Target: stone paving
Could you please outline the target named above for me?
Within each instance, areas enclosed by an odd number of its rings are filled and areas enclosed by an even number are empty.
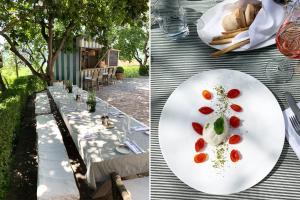
[[[127,78],[122,81],[116,81],[116,83],[111,85],[101,87],[99,91],[97,92],[97,96],[104,100],[108,102],[122,111],[140,121],[149,126],[149,77],[142,77],[140,78]]]

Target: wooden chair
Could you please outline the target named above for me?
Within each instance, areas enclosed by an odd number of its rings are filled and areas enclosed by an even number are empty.
[[[104,82],[104,76],[103,75],[105,70],[103,69],[105,68],[101,68],[99,69],[98,80],[98,86],[103,86]]]
[[[103,84],[109,85],[108,84],[108,68],[106,67],[107,68],[102,68],[104,69],[103,76]]]
[[[93,73],[91,78],[90,79],[86,79],[85,77],[85,83],[86,87],[88,90],[92,89],[92,91],[95,87],[98,91],[99,90],[98,79],[98,75],[99,73],[96,69]]]
[[[113,83],[113,74],[114,68],[113,67],[109,67],[108,70],[108,83]]]

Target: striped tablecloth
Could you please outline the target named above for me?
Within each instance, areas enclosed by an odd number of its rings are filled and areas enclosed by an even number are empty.
[[[255,77],[267,86],[273,93],[276,97],[282,109],[287,108],[287,103],[284,97],[284,92],[288,91],[292,93],[298,102],[300,99],[300,69],[299,62],[293,60],[292,64],[295,68],[295,72],[292,80],[285,84],[275,84],[268,81],[265,75],[265,65],[271,60],[276,57],[283,57],[274,45],[269,47],[248,52],[238,53],[230,53],[218,59],[212,58],[210,55],[214,50],[203,43],[198,37],[194,23],[206,10],[215,4],[215,0],[187,0],[182,2],[186,11],[190,29],[190,35],[185,39],[178,41],[169,40],[155,25],[151,30],[151,126],[152,130],[151,135],[151,199],[213,199],[300,199],[300,163],[292,149],[286,141],[281,155],[278,162],[270,174],[263,180],[253,187],[245,191],[235,194],[227,196],[220,196],[210,195],[194,190],[178,179],[170,170],[161,154],[158,137],[158,125],[161,112],[166,101],[175,88],[184,81],[195,74],[206,70],[224,68],[242,71]]]

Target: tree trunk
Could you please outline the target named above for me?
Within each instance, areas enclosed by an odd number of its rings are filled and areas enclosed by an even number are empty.
[[[18,56],[14,55],[15,65],[16,74],[17,78],[19,77],[18,68],[18,62],[17,57]]]
[[[5,92],[7,89],[5,84],[2,78],[1,71],[0,74],[0,91]]]

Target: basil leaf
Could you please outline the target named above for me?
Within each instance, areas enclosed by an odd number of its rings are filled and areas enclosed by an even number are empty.
[[[219,135],[223,133],[224,131],[224,118],[222,117],[218,118],[214,123],[214,130],[217,135]]]

